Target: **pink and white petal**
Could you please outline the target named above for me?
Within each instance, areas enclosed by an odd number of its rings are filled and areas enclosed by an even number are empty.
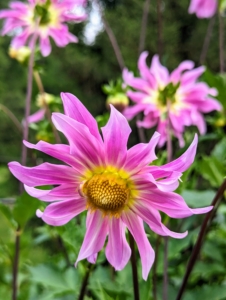
[[[82,246],[79,253],[75,266],[77,266],[77,263],[82,260],[91,256],[97,253],[103,248],[107,234],[108,234],[108,219],[107,217],[103,217],[101,212],[98,210],[92,213],[88,212],[87,218],[91,219],[86,223],[88,224],[87,229]]]
[[[15,177],[23,183],[31,187],[46,185],[51,185],[68,184],[76,182],[76,172],[70,167],[62,165],[57,165],[46,163],[44,163],[35,167],[25,167],[17,162],[10,162],[8,165],[11,172]]]
[[[33,114],[29,116],[27,122],[28,120],[29,125],[31,123],[36,123],[42,120],[43,118],[44,120],[45,113],[45,109],[41,109],[39,110]],[[26,120],[23,120],[23,124],[24,126],[26,122],[24,121]]]
[[[30,31],[26,29],[27,30],[25,30],[19,35],[14,37],[11,44],[12,44],[12,47],[19,48],[20,48],[20,47],[25,45],[30,34]]]
[[[168,84],[169,80],[169,73],[166,67],[162,66],[159,60],[159,56],[158,55],[154,55],[152,59],[152,61],[150,69],[151,72],[157,81],[157,82],[161,89],[162,88],[163,88]]]
[[[122,167],[125,162],[127,154],[127,144],[128,138],[131,132],[131,129],[126,118],[111,105],[111,114],[107,124],[101,128],[103,135],[105,147],[105,154],[107,159],[106,163],[108,163],[118,167]]]
[[[80,160],[82,164],[90,168],[99,165],[103,165],[104,161],[104,153],[103,144],[98,141],[90,132],[87,126],[65,115],[58,113],[53,113],[52,119],[55,127],[65,135],[69,142],[71,150],[71,154],[75,156],[77,160]]]
[[[71,118],[85,125],[89,128],[90,133],[95,137],[102,143],[102,139],[99,132],[96,120],[93,117],[77,97],[69,93],[61,93],[61,97],[63,102],[65,114]]]
[[[189,11],[190,14],[195,13],[200,3],[200,0],[191,0],[188,11]]]
[[[145,104],[138,104],[140,105],[135,105],[128,107],[127,108],[123,110],[123,115],[129,120],[130,120],[139,113],[143,111],[147,105]]]
[[[136,145],[129,149],[127,153],[127,157],[126,162],[124,166],[125,169],[132,173],[132,174],[137,172],[140,169],[149,164],[154,160],[157,158],[155,152],[155,148],[158,143],[160,136],[159,132],[155,132],[150,141],[146,144],[142,143]]]
[[[191,144],[187,150],[178,158],[167,164],[161,166],[161,168],[167,171],[174,171],[183,172],[188,169],[189,166],[193,163],[195,156],[197,147],[198,139],[197,134],[195,134],[195,136]]]
[[[150,98],[150,95],[144,92],[139,92],[129,91],[128,90],[127,95],[132,101],[141,105],[142,103],[140,102],[144,102],[147,98]],[[146,105],[148,104],[146,103],[145,103]]]
[[[138,62],[138,66],[140,73],[143,78],[147,80],[151,88],[154,89],[156,88],[156,81],[153,75],[150,71],[146,64],[146,59],[148,55],[148,53],[149,52],[145,51],[143,52],[142,52],[139,58]]]
[[[140,254],[142,265],[142,276],[144,280],[147,280],[148,275],[150,271],[152,265],[154,261],[155,255],[154,251],[149,242],[147,238],[146,234],[144,230],[143,222],[140,217],[139,217],[131,211],[127,211],[122,213],[122,219],[128,228],[136,242]]]
[[[50,41],[48,36],[45,37],[41,36],[40,37],[40,50],[43,56],[46,57],[51,53],[51,46]]]
[[[194,62],[190,61],[184,61],[171,73],[170,77],[170,81],[172,81],[174,83],[178,83],[180,80],[182,72],[186,70],[191,70],[194,66]]]
[[[153,208],[161,211],[173,218],[184,218],[190,216],[194,214],[201,214],[209,212],[213,208],[212,206],[201,208],[192,209],[188,207],[186,203],[183,198],[179,195],[175,193],[169,192],[163,192],[157,189],[155,189],[151,186],[147,191],[143,191],[141,196],[140,197],[140,198],[144,204],[152,206]]]
[[[76,199],[81,197],[78,193],[78,182],[76,182],[72,184],[63,184],[50,190],[42,190],[31,187],[24,185],[25,189],[29,195],[43,201],[49,202],[56,201],[60,201]]]
[[[191,114],[191,116],[192,124],[196,125],[199,130],[199,131],[201,135],[205,134],[206,130],[206,125],[205,120],[202,114],[197,111],[193,111]]]
[[[53,203],[47,206],[43,213],[39,209],[36,213],[39,218],[42,218],[43,221],[48,224],[54,226],[59,226],[63,225],[67,223],[73,218],[77,215],[84,211],[86,208],[86,202],[85,200],[80,198],[80,199],[67,200],[59,202]]]
[[[202,75],[205,70],[205,67],[204,66],[200,66],[200,67],[194,69],[186,72],[181,76],[181,81],[182,85],[193,85],[198,78]]]
[[[121,219],[112,218],[110,219],[109,220],[109,231],[108,242],[106,248],[106,256],[111,265],[116,269],[114,270],[122,270],[128,262],[131,254],[131,250],[127,242],[125,234],[125,226]]]
[[[36,145],[30,143],[26,141],[23,141],[25,146],[31,149],[35,149],[53,157],[60,160],[76,169],[76,173],[83,174],[83,172],[86,167],[78,160],[73,156],[70,153],[70,146],[62,144],[50,144],[46,142],[42,141],[39,141]]]
[[[95,264],[97,259],[98,253],[96,253],[92,255],[87,258],[87,259],[91,264]]]
[[[168,236],[179,239],[183,238],[187,235],[187,231],[183,233],[177,233],[169,230],[161,221],[161,216],[159,212],[151,206],[152,205],[146,202],[148,201],[142,202],[142,200],[138,200],[133,206],[131,209],[133,210],[135,214],[139,216],[144,222],[148,224],[151,230],[156,233],[163,236]]]

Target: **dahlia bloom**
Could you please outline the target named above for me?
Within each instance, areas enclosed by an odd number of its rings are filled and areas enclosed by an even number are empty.
[[[191,61],[183,61],[170,75],[168,70],[160,64],[157,54],[153,58],[149,69],[146,64],[146,58],[149,52],[143,52],[140,56],[138,63],[138,67],[140,72],[141,78],[134,77],[133,73],[124,68],[123,77],[125,84],[135,89],[135,91],[128,91],[127,95],[136,105],[126,108],[123,113],[129,121],[131,119],[140,112],[144,112],[144,120],[136,122],[139,127],[151,128],[157,124],[157,130],[161,135],[159,142],[159,147],[163,146],[166,141],[167,133],[167,128],[169,128],[173,135],[179,139],[180,148],[184,146],[183,133],[185,129],[184,126],[189,126],[194,125],[198,127],[200,134],[206,133],[206,125],[202,113],[207,113],[214,110],[221,110],[221,105],[217,101],[208,96],[217,96],[217,90],[209,87],[206,83],[201,82],[197,82],[198,77],[204,72],[205,68],[203,66],[193,69],[195,64]]]
[[[191,0],[189,8],[189,10],[188,10],[190,14],[195,13],[198,18],[210,18],[216,13],[218,5],[218,1],[216,0]]]
[[[12,41],[12,47],[17,49],[23,46],[27,43],[29,44],[31,40],[31,36],[36,32],[38,33],[40,44],[40,49],[43,56],[48,56],[51,51],[51,46],[49,37],[52,37],[58,47],[64,47],[69,43],[78,41],[77,37],[68,32],[68,27],[64,23],[69,21],[80,22],[86,19],[86,15],[82,13],[79,14],[73,13],[73,9],[81,7],[86,3],[86,0],[66,0],[62,1],[58,0],[28,0],[28,3],[25,3],[17,1],[9,3],[10,9],[2,10],[0,12],[0,18],[5,19],[4,27],[1,33],[4,35],[12,32],[16,34]],[[36,24],[38,20],[38,25]]]
[[[107,235],[106,257],[116,270],[122,270],[130,258],[131,251],[126,238],[126,227],[130,231],[136,241],[141,258],[143,279],[146,279],[153,263],[155,254],[145,234],[143,222],[147,223],[152,231],[163,236],[170,236],[176,238],[184,238],[188,232],[178,233],[170,231],[161,221],[159,210],[174,218],[183,218],[194,214],[207,213],[212,207],[190,209],[181,196],[173,192],[178,186],[178,181],[183,173],[193,161],[196,152],[197,136],[184,154],[177,159],[160,167],[149,164],[155,159],[155,147],[158,142],[160,135],[156,132],[148,144],[139,144],[127,150],[127,143],[131,130],[125,117],[111,105],[111,113],[110,118],[106,126],[102,128],[102,137],[99,132],[96,121],[76,97],[67,93],[62,93],[65,115],[60,113],[54,113],[52,119],[57,129],[65,135],[70,145],[57,144],[53,145],[42,141],[35,144],[24,142],[27,147],[41,151],[66,163],[68,165],[44,163],[35,167],[25,167],[16,162],[9,163],[9,168],[15,177],[24,183],[26,191],[32,196],[50,203],[43,212],[38,209],[37,214],[46,223],[55,226],[64,225],[81,212],[87,209],[86,233],[76,263],[83,259],[88,259],[91,263],[95,263],[98,253],[104,246]],[[41,190],[34,187],[45,185],[55,185],[51,190]]]

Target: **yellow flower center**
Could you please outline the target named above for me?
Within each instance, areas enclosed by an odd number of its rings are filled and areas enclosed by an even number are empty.
[[[98,209],[102,211],[104,215],[108,215],[116,217],[119,217],[122,210],[124,210],[127,205],[131,195],[130,187],[131,183],[130,181],[122,178],[116,173],[103,173],[101,174],[94,174],[91,178],[81,185],[80,190],[81,194],[86,197],[87,201],[87,208],[93,210]]]

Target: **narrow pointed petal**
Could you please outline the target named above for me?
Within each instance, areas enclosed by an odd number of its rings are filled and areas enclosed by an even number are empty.
[[[156,86],[156,81],[153,75],[150,71],[146,64],[146,59],[148,55],[148,53],[149,52],[145,51],[143,52],[142,52],[139,58],[138,63],[138,67],[140,71],[141,76],[149,82],[150,87],[155,88]]]
[[[73,184],[63,184],[50,190],[42,190],[32,187],[30,187],[26,185],[24,186],[27,193],[33,197],[37,198],[40,200],[48,202],[57,201],[69,200],[74,199],[80,197],[78,193],[78,187],[79,183],[74,182]]]
[[[108,221],[107,217],[103,217],[101,212],[98,210],[92,213],[88,213],[87,218],[91,219],[86,223],[88,224],[87,229],[82,246],[79,253],[77,260],[75,264],[76,266],[79,261],[89,257],[97,253],[103,248],[104,244],[108,231]]]
[[[127,121],[124,116],[120,113],[111,105],[111,114],[108,122],[105,127],[102,128],[105,146],[105,153],[107,157],[107,163],[109,163],[118,167],[122,167],[126,159],[127,151],[127,144],[128,138],[131,132],[131,129]]]
[[[178,233],[171,231],[163,224],[162,225],[160,213],[150,205],[147,204],[147,201],[143,203],[141,200],[136,203],[132,209],[136,215],[138,215],[145,222],[149,225],[150,229],[156,233],[163,236],[168,236],[179,239],[183,238],[187,235],[187,231],[183,233]]]
[[[44,57],[48,56],[51,52],[51,46],[50,41],[48,37],[40,37],[40,48],[41,52]]]
[[[41,217],[43,221],[50,225],[55,226],[59,226],[63,225],[67,223],[73,218],[77,215],[79,214],[86,209],[86,204],[85,200],[80,198],[80,199],[67,200],[65,201],[53,203],[47,206],[43,213],[39,209],[36,214],[40,219]]]
[[[92,255],[87,258],[87,259],[91,264],[95,264],[97,259],[98,254],[96,253]]]
[[[163,212],[169,216],[173,218],[183,218],[188,217],[194,214],[201,214],[206,213],[212,210],[213,207],[211,206],[200,208],[193,209],[189,208],[183,198],[179,195],[175,193],[171,192],[163,192],[157,189],[154,189],[151,185],[150,189],[143,191],[141,196],[142,202],[149,206],[151,206],[155,209],[159,210]]]
[[[127,211],[129,212],[124,212],[122,215],[122,219],[128,228],[135,240],[141,257],[142,267],[142,276],[144,280],[147,280],[148,275],[150,271],[152,265],[154,261],[155,255],[154,251],[151,246],[148,240],[145,232],[144,229],[142,220],[131,211]]]
[[[103,145],[92,135],[91,135],[89,130],[87,126],[69,117],[59,113],[53,113],[52,119],[55,126],[60,131],[65,135],[69,142],[71,150],[71,154],[75,156],[77,160],[81,161],[84,166],[85,164],[88,168],[92,168],[94,166],[103,165],[104,161],[103,149]]]
[[[183,154],[177,159],[167,164],[161,166],[161,168],[165,170],[174,171],[183,172],[188,169],[189,166],[193,163],[195,156],[197,147],[198,139],[197,134],[195,134],[195,136],[191,144],[185,153]]]
[[[44,163],[35,167],[25,167],[17,162],[12,162],[8,164],[8,165],[11,172],[16,178],[25,184],[31,187],[39,186],[44,185],[56,185],[66,183],[71,183],[76,182],[76,174],[73,168],[67,166],[61,165],[57,165],[46,163]]]
[[[125,226],[121,219],[120,219],[113,218],[109,220],[109,232],[108,243],[106,249],[106,256],[111,265],[114,266],[115,270],[122,270],[128,262],[131,254],[131,250],[127,242],[125,234]]]
[[[160,136],[159,132],[155,132],[148,144],[141,143],[134,146],[128,150],[127,154],[127,158],[126,162],[124,166],[125,169],[133,173],[137,173],[137,169],[141,169],[150,163],[157,158],[155,154],[155,148],[159,140]]]
[[[79,122],[87,126],[89,129],[92,135],[96,137],[102,143],[102,139],[99,132],[96,120],[93,117],[85,107],[78,99],[78,98],[73,95],[69,93],[61,93],[61,97],[64,105],[64,110],[66,115]]]
[[[36,145],[30,143],[26,141],[24,141],[24,143],[28,148],[35,149],[62,161],[76,169],[76,171],[80,173],[81,174],[85,168],[85,166],[81,164],[81,162],[74,157],[74,156],[70,154],[70,148],[68,145],[58,144],[53,145],[43,141],[39,141]]]

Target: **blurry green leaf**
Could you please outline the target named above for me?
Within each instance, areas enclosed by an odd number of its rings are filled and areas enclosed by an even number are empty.
[[[215,195],[215,191],[211,190],[200,191],[196,190],[184,190],[181,194],[188,206],[195,207],[201,207],[210,205]]]
[[[16,228],[16,224],[17,225],[14,219],[13,220],[13,216],[12,212],[9,207],[1,203],[0,204],[0,210],[2,213],[7,219],[14,228]]]
[[[208,180],[213,187],[219,187],[221,184],[225,176],[226,171],[221,161],[219,161],[216,157],[212,156],[210,157],[204,156],[202,160],[202,161],[199,162],[198,166],[198,170],[205,179]]]
[[[208,278],[210,276],[214,274],[223,274],[225,273],[225,269],[223,265],[219,263],[215,262],[207,263],[209,262],[197,261],[193,270],[193,276],[196,275],[200,277],[200,276],[204,278]],[[214,258],[214,252],[213,254],[213,260]]]
[[[225,300],[226,296],[226,287],[225,285],[213,286],[209,285],[205,285],[201,287],[199,287],[197,288],[192,291],[186,292],[184,298],[184,300]]]
[[[36,199],[32,197],[25,192],[17,199],[17,200],[13,209],[13,216],[21,228],[23,228],[31,217],[35,215],[35,213],[39,206],[40,202]]]
[[[220,142],[216,144],[216,145],[211,153],[212,155],[218,159],[218,160],[223,162],[226,158],[226,137],[224,137]]]
[[[4,183],[9,179],[10,175],[9,169],[5,166],[0,166],[0,185]]]
[[[206,241],[203,246],[202,249],[202,253],[213,260],[216,260],[223,263],[224,261],[220,250],[218,244],[215,245],[213,242],[214,241]]]
[[[218,94],[216,98],[219,100],[226,111],[226,100],[225,102],[226,96],[226,78],[225,78],[220,75],[214,75],[210,70],[206,70],[204,74],[203,75],[203,79],[210,87],[214,87],[218,90]]]

